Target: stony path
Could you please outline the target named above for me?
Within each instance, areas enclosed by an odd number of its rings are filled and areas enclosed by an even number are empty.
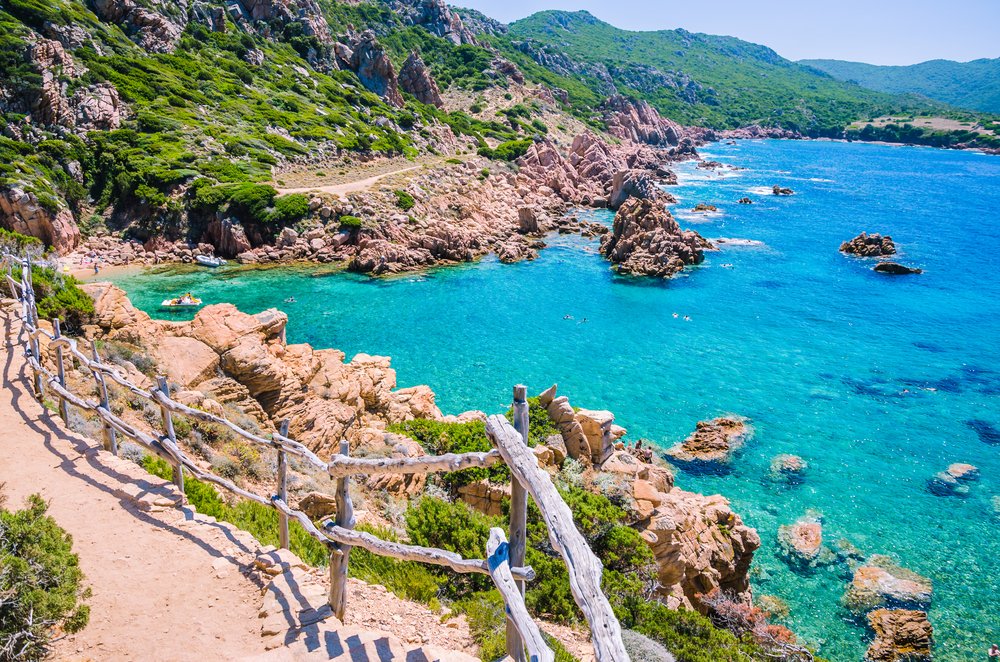
[[[293,193],[327,193],[340,196],[355,192],[367,190],[384,178],[394,175],[419,169],[424,166],[416,165],[380,174],[363,179],[339,184],[309,186],[297,188],[278,188],[278,193],[282,195]]]
[[[23,378],[25,366],[18,347],[11,351],[12,323],[4,319],[3,384],[0,395],[0,481],[4,484],[8,507],[18,507],[29,494],[39,492],[50,504],[50,513],[72,536],[88,586],[92,588],[90,625],[82,632],[57,642],[53,658],[73,660],[205,660],[254,656],[264,651],[257,614],[261,599],[259,587],[239,570],[259,551],[250,535],[239,536],[226,526],[198,523],[190,509],[166,508],[178,495],[129,462],[94,449],[94,442],[62,429],[58,416],[47,414],[32,397]]]

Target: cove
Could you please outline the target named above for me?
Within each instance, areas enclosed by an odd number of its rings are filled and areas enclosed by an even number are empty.
[[[1000,586],[1000,521],[993,501],[1000,493],[1000,280],[996,273],[1000,251],[1000,159],[967,152],[826,142],[750,141],[707,146],[702,156],[747,169],[714,173],[681,163],[674,212],[682,224],[707,236],[752,239],[763,245],[725,248],[670,282],[617,277],[597,252],[597,242],[574,236],[553,236],[536,261],[505,265],[492,260],[384,280],[301,268],[196,270],[170,267],[119,278],[134,303],[157,317],[180,319],[158,310],[159,301],[191,289],[208,303],[231,302],[249,313],[275,306],[289,313],[288,341],[392,357],[400,385],[430,384],[445,414],[473,408],[494,412],[505,409],[513,383],[525,382],[533,395],[555,382],[575,406],[611,409],[632,438],[646,437],[664,448],[686,437],[698,421],[731,412],[751,418],[756,431],[726,475],[677,474],[682,489],[724,494],[763,540],[752,574],[755,595],[776,595],[789,605],[788,625],[832,660],[859,660],[867,644],[865,630],[839,603],[851,575],[845,565],[833,565],[808,573],[792,571],[778,555],[777,530],[811,510],[823,515],[825,545],[844,538],[866,554],[886,554],[935,582],[930,617],[935,629],[936,660],[963,660],[981,656],[993,639],[1000,639],[1000,613],[995,607]],[[863,231],[891,234],[901,251],[897,261],[924,269],[920,276],[892,277],[871,272],[871,262],[841,256],[838,245]],[[927,479],[953,462],[974,463],[983,475],[966,497],[938,497],[927,490]],[[781,487],[768,479],[769,460],[781,452],[798,454],[810,464],[803,484]],[[689,212],[699,201],[718,206],[721,213],[707,216]],[[794,196],[778,198],[769,193],[775,183],[796,190]],[[610,212],[584,212],[610,224]],[[736,205],[746,195],[756,204]]]

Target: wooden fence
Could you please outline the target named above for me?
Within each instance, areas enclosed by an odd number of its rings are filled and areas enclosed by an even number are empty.
[[[166,378],[158,376],[156,387],[146,392],[123,377],[116,366],[101,362],[96,343],[91,342],[88,352],[81,351],[76,340],[62,335],[59,320],[52,320],[52,334],[39,327],[30,260],[8,255],[4,257],[6,279],[13,297],[19,301],[24,355],[31,370],[34,396],[41,402],[47,393],[58,401],[59,415],[68,423],[69,405],[93,413],[101,422],[105,449],[117,455],[119,434],[168,462],[173,469],[173,480],[183,496],[186,474],[278,511],[280,546],[289,547],[289,520],[295,520],[312,537],[324,544],[330,552],[328,600],[334,614],[342,620],[346,612],[348,567],[351,548],[359,547],[378,555],[448,567],[455,572],[489,574],[504,599],[507,617],[507,653],[517,662],[551,662],[555,659],[523,602],[525,583],[534,579],[534,571],[525,565],[527,497],[534,499],[548,529],[549,540],[566,564],[573,596],[589,624],[597,662],[628,662],[620,626],[601,587],[601,564],[575,526],[569,508],[527,445],[528,413],[525,385],[513,387],[514,426],[503,416],[488,416],[485,431],[495,447],[492,451],[405,458],[350,458],[348,442],[342,439],[338,453],[325,462],[304,445],[288,437],[288,421],[281,422],[278,432],[265,437],[247,431],[224,418],[173,401]],[[466,559],[453,552],[383,540],[367,532],[356,530],[349,485],[353,475],[396,474],[423,474],[489,467],[501,461],[508,465],[512,475],[509,539],[501,528],[491,528],[484,559]],[[179,446],[174,429],[174,415],[223,426],[247,442],[277,451],[277,491],[270,498],[261,496],[198,467]],[[287,504],[288,454],[337,479],[335,517],[316,524],[304,513]],[[163,433],[153,436],[120,419],[109,407],[108,380],[141,399],[154,403],[161,409]],[[65,370],[67,360],[94,375],[100,400],[89,400],[67,389]],[[56,369],[54,373],[43,363],[40,339],[44,335],[55,354]]]

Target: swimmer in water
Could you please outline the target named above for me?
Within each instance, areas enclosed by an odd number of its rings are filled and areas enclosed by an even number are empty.
[[[675,312],[672,315],[673,318],[676,319],[679,317],[679,314]]]
[[[566,320],[572,320],[573,318],[571,315],[567,314],[568,315],[564,315],[563,319]]]
[[[691,321],[691,317],[686,315],[683,319],[685,320],[683,321],[689,322]]]

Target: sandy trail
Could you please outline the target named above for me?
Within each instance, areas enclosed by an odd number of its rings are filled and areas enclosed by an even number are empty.
[[[91,660],[200,660],[230,659],[263,653],[257,611],[261,600],[258,587],[240,572],[237,561],[256,551],[215,525],[192,522],[183,510],[171,509],[156,513],[142,512],[131,501],[115,496],[115,489],[130,477],[109,466],[94,449],[96,443],[63,429],[57,415],[46,413],[30,394],[25,377],[28,373],[17,339],[18,321],[4,312],[3,386],[0,396],[0,482],[6,483],[7,507],[18,508],[29,494],[39,492],[50,504],[49,512],[72,536],[87,583],[92,589],[90,624],[81,632],[56,643],[54,659]]]
[[[363,179],[339,184],[308,186],[297,188],[278,188],[277,190],[280,195],[299,193],[319,192],[342,196],[355,192],[367,190],[384,178],[422,168],[424,165],[416,165],[383,173]]]

